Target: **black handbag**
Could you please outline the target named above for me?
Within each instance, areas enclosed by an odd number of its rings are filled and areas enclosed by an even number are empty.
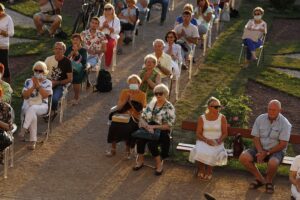
[[[0,130],[0,151],[3,151],[4,150],[13,143],[13,136],[12,136],[5,131],[4,130]]]
[[[159,140],[161,131],[160,129],[154,129],[154,133],[150,133],[150,132],[143,128],[141,128],[136,131],[132,133],[132,137],[143,139],[151,140],[155,141]]]

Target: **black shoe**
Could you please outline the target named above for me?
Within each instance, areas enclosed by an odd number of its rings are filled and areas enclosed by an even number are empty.
[[[216,200],[212,195],[208,193],[204,193],[204,198],[205,196],[206,200]]]
[[[163,169],[160,171],[155,171],[154,175],[158,176],[162,175],[163,171]]]
[[[142,162],[142,164],[138,166],[139,165],[137,165],[133,167],[133,171],[137,171],[141,169],[142,167],[143,169],[144,164]]]
[[[182,69],[184,70],[188,70],[188,66],[186,64],[182,64]]]

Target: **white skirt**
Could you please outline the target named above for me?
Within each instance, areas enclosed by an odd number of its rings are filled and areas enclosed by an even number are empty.
[[[292,184],[291,187],[291,191],[292,195],[296,200],[300,200],[300,194],[297,190],[295,186]]]
[[[195,147],[191,150],[189,157],[189,161],[193,163],[196,161],[212,166],[219,166],[226,165],[227,163],[227,158],[228,156],[225,148],[223,142],[221,145],[215,146],[211,146],[206,143],[202,141],[197,140]]]

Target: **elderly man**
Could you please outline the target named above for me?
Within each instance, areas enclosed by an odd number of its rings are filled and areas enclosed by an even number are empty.
[[[253,126],[251,135],[255,137],[253,140],[255,147],[245,150],[240,156],[239,160],[246,168],[249,171],[255,176],[255,180],[250,184],[250,189],[256,189],[266,184],[266,193],[273,193],[274,191],[273,179],[276,174],[278,166],[282,162],[288,143],[290,136],[291,129],[291,125],[287,119],[281,114],[281,103],[277,100],[271,100],[268,105],[268,112],[257,117]],[[267,162],[267,172],[266,177],[263,177],[253,162],[263,163],[261,162]]]
[[[177,43],[181,45],[182,49],[182,53],[184,56],[185,60],[188,60],[188,55],[192,48],[192,45],[196,45],[198,42],[199,36],[200,38],[199,34],[197,26],[196,26],[191,23],[192,15],[191,11],[187,10],[185,10],[182,15],[183,21],[184,22],[177,25],[176,25],[174,29],[177,35],[178,41],[177,39]],[[186,68],[186,64],[185,62],[183,64]]]
[[[172,73],[172,58],[167,54],[164,51],[165,44],[163,40],[159,39],[155,39],[153,43],[154,52],[152,53],[157,59],[157,63],[158,63],[155,69],[160,75],[163,84],[164,83],[167,87],[169,84],[170,80],[170,76]]]
[[[43,35],[45,31],[45,27],[44,29],[43,26],[45,23],[51,23],[51,28],[50,26],[49,33],[50,37],[53,37],[56,32],[57,29],[61,26],[62,18],[60,14],[60,10],[61,10],[63,4],[63,0],[39,0],[40,12],[35,14],[34,14],[33,18],[35,25],[37,29],[38,35]]]
[[[73,74],[71,62],[68,58],[64,56],[64,54],[66,50],[66,45],[62,42],[56,42],[54,46],[54,55],[46,58],[45,62],[49,71],[48,77],[52,82],[53,93],[52,100],[52,107],[53,113],[52,120],[54,119],[57,114],[58,103],[63,94],[64,86],[69,83],[71,83],[73,78]]]

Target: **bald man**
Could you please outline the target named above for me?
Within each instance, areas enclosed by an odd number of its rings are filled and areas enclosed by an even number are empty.
[[[281,103],[277,100],[271,100],[268,105],[268,112],[257,117],[257,118],[252,129],[251,135],[254,136],[253,143],[254,143],[254,147],[246,150],[241,154],[239,160],[246,168],[250,172],[254,175],[255,179],[250,185],[250,189],[256,189],[264,185],[265,185],[267,193],[273,193],[274,191],[273,179],[276,174],[278,166],[282,162],[288,143],[290,137],[291,129],[291,125],[287,119],[281,114]],[[266,177],[263,177],[259,170],[258,170],[254,162],[260,163],[267,162],[267,172]]]

